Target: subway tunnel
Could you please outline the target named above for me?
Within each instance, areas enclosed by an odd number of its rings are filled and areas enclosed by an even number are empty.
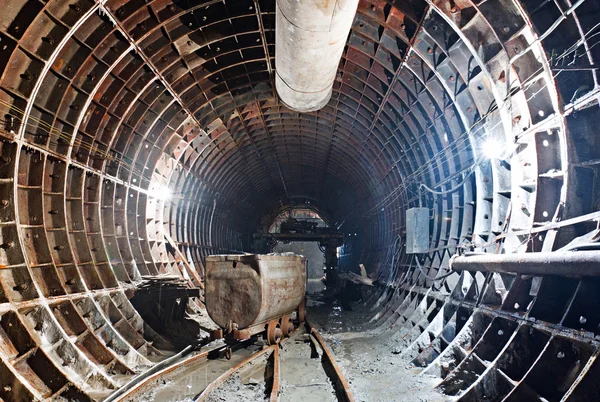
[[[403,335],[397,353],[409,358],[411,370],[435,376],[444,401],[599,401],[600,349],[600,227],[600,160],[598,60],[600,53],[600,3],[594,0],[360,0],[344,46],[329,101],[317,111],[297,112],[281,101],[276,88],[276,0],[1,0],[0,19],[0,399],[8,401],[49,400],[101,400],[164,357],[161,349],[178,349],[179,342],[134,301],[145,278],[168,275],[197,287],[203,282],[207,255],[256,252],[253,235],[267,229],[283,209],[309,209],[345,236],[336,271],[358,273],[361,263],[375,284],[365,290],[361,308],[369,323],[360,330]],[[427,248],[411,254],[407,238],[425,232]],[[425,227],[405,217],[412,208],[425,208]],[[386,400],[409,400],[391,391]]]

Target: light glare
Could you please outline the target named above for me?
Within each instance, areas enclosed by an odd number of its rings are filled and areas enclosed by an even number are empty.
[[[171,199],[172,193],[171,189],[169,188],[165,185],[157,183],[152,184],[150,187],[148,195],[159,200],[161,200],[166,201]]]
[[[482,151],[485,156],[490,159],[500,159],[503,154],[504,150],[503,144],[499,141],[494,139],[488,139],[483,145]]]

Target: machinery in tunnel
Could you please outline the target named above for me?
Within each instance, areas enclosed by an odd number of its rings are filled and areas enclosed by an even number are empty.
[[[200,361],[204,335],[214,328],[204,307],[206,266],[209,256],[268,252],[268,243],[257,248],[255,240],[273,237],[264,221],[276,211],[309,203],[328,222],[329,230],[289,221],[283,237],[319,236],[329,241],[327,266],[370,279],[356,285],[363,296],[346,312],[326,303],[308,306],[307,340],[323,359],[334,362],[325,371],[336,373],[334,396],[347,387],[361,400],[411,400],[577,401],[599,400],[600,346],[600,283],[598,279],[600,203],[600,138],[596,130],[599,104],[600,2],[591,0],[344,0],[334,2],[271,0],[0,0],[0,399],[8,401],[53,400],[115,400],[144,375],[156,374],[189,352]],[[281,351],[270,346],[260,352],[265,361],[273,362]],[[249,353],[245,343],[235,353]]]
[[[314,208],[308,203],[303,203],[296,200],[293,205],[282,209],[278,209],[273,213],[264,216],[264,221],[268,222],[261,230],[253,234],[253,251],[261,253],[293,253],[307,256],[307,293],[325,290],[323,286],[339,291],[343,285],[338,278],[339,267],[338,250],[344,243],[344,234],[331,225],[328,219],[321,216],[318,210]]]

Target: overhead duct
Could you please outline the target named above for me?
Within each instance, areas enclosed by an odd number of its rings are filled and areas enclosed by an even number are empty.
[[[341,56],[358,6],[358,0],[318,1],[277,0],[276,15],[276,88],[281,101],[293,110],[307,112],[320,109],[329,101]]]

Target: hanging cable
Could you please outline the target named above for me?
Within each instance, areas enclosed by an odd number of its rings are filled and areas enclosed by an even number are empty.
[[[432,189],[425,184],[424,183],[420,183],[419,188],[423,188],[433,194],[439,195],[443,195],[451,193],[461,188],[462,188],[469,178],[473,173],[476,165],[473,165],[469,170],[466,175],[461,182],[454,187],[450,188],[451,189],[439,191]]]
[[[378,276],[378,280],[385,281],[386,286],[390,286],[391,282],[393,282],[393,279],[397,272],[395,269],[396,262],[396,258],[401,250],[401,244],[400,246],[401,236],[396,234],[393,241],[388,247],[385,259],[384,260],[383,267],[389,266],[389,270],[386,271],[385,269],[379,272]]]
[[[215,198],[213,198],[213,207],[210,219],[209,228],[208,238],[209,246],[213,247],[212,240],[212,228],[213,220],[217,202],[216,203],[216,198],[219,194],[220,193],[216,193],[215,196]]]
[[[430,277],[425,271],[421,265],[417,256],[415,259],[417,263],[417,266],[420,271],[426,278],[430,280],[435,281],[441,280],[446,278],[453,274],[457,273],[451,270],[447,273],[440,276],[434,277]]]
[[[389,286],[393,283],[396,278],[397,272],[397,263],[396,258],[401,252],[401,235],[396,235],[392,244],[392,262],[390,270],[390,274],[388,277],[386,285]]]
[[[403,274],[398,284],[397,285],[398,287],[402,285],[407,282],[410,277],[413,261],[415,256],[414,253],[411,257],[409,264],[406,270]]]

